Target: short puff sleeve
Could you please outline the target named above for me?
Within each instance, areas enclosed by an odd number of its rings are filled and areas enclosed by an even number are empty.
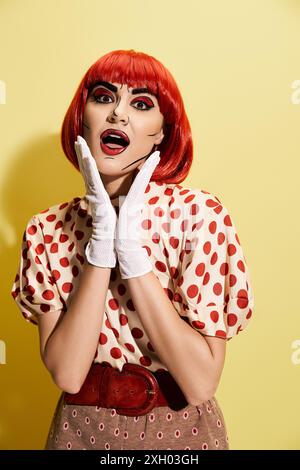
[[[201,333],[205,335],[229,339],[246,328],[251,317],[254,302],[249,273],[234,223],[226,208],[222,205],[217,203],[210,207],[205,207],[201,215],[193,225],[191,239],[187,241],[182,260],[179,266],[179,274],[174,296],[173,303],[184,320]]]
[[[56,286],[54,278],[52,275],[49,262],[41,223],[38,216],[33,216],[28,222],[23,235],[21,256],[17,273],[11,290],[11,294],[20,309],[22,314],[27,321],[37,325],[37,315],[65,309],[63,303]]]

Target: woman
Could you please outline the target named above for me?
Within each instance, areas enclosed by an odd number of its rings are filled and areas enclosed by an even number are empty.
[[[245,260],[233,222],[227,210],[217,197],[204,190],[185,188],[179,184],[188,174],[192,161],[192,143],[190,127],[179,90],[170,72],[156,58],[140,52],[119,50],[108,53],[91,66],[83,78],[65,117],[62,128],[62,146],[67,157],[84,177],[86,195],[47,209],[31,218],[24,233],[20,267],[11,292],[26,319],[39,327],[41,358],[57,386],[63,391],[58,402],[47,438],[46,449],[229,449],[229,443],[223,415],[215,396],[225,361],[226,342],[245,328],[252,314],[253,296]]]

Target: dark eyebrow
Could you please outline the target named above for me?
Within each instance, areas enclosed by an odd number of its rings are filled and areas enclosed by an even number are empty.
[[[112,84],[108,82],[104,81],[98,81],[98,82],[94,84],[90,90],[91,92],[96,86],[100,86],[100,85],[104,86],[113,92],[117,92],[118,90],[118,88]],[[147,88],[134,88],[136,89],[132,89],[131,93],[134,95],[142,93],[146,93],[156,97],[156,95],[148,90]]]

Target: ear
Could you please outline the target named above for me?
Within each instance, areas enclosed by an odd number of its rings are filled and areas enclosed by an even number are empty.
[[[160,144],[164,137],[163,128],[162,128],[157,135],[157,136],[154,142],[155,145],[159,145]]]

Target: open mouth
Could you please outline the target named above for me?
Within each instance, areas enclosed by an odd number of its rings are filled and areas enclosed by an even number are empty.
[[[114,155],[118,154],[122,152],[127,148],[130,143],[130,141],[126,133],[122,131],[115,129],[107,129],[101,134],[100,139],[100,145],[103,152],[109,155]]]

